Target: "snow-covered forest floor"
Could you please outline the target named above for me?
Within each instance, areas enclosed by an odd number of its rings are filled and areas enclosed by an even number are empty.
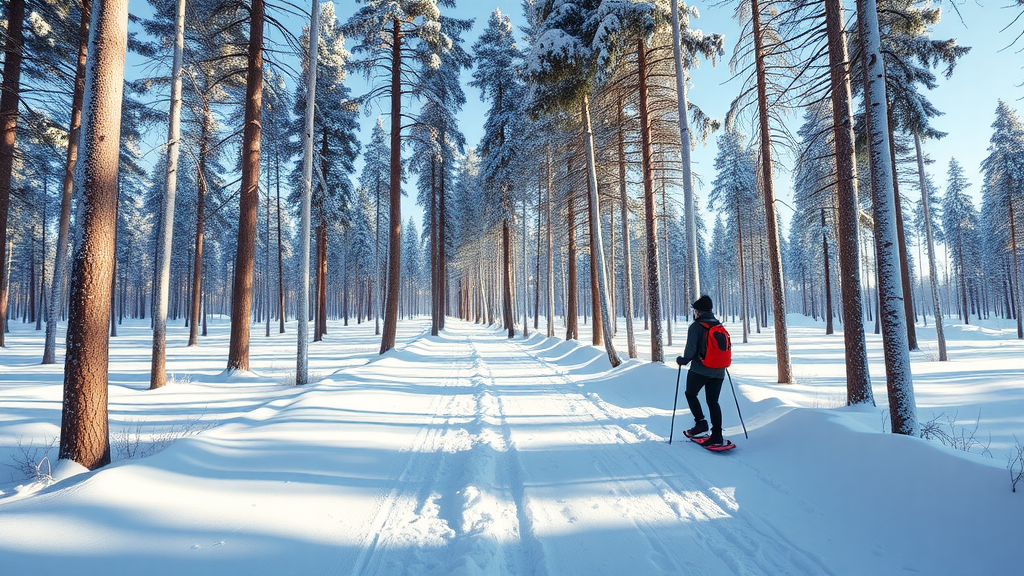
[[[743,343],[736,325],[733,376],[750,439],[745,440],[727,384],[722,399],[727,434],[739,447],[725,454],[707,453],[680,435],[692,421],[681,397],[674,443],[667,445],[676,368],[633,361],[611,371],[603,350],[534,335],[509,341],[497,330],[453,320],[441,337],[430,337],[428,318],[400,322],[397,349],[379,358],[372,323],[345,327],[331,322],[326,340],[310,347],[311,386],[294,388],[295,331],[264,338],[262,325],[252,331],[252,374],[224,377],[229,323],[216,318],[199,348],[184,348],[187,333],[180,325],[169,328],[168,369],[175,380],[162,390],[148,391],[151,334],[148,321],[124,324],[111,342],[110,417],[113,464],[93,473],[53,469],[59,481],[49,486],[29,480],[29,465],[57,458],[63,364],[39,366],[43,334],[17,322],[0,359],[0,564],[3,574],[458,574],[949,575],[1018,573],[1024,559],[1024,489],[1012,494],[1006,460],[1024,438],[1024,346],[1009,323],[947,324],[950,362],[937,363],[931,327],[917,329],[924,351],[911,354],[919,419],[936,422],[947,436],[975,441],[969,453],[915,438],[889,434],[880,337],[867,335],[877,407],[846,408],[842,334],[825,336],[821,323],[790,315],[792,356],[798,384],[777,386],[771,330]],[[682,350],[685,323],[665,353],[670,362]],[[641,354],[649,349],[647,333],[637,332]],[[621,318],[617,343],[624,356],[624,329]],[[581,325],[581,342],[589,342],[589,325]]]

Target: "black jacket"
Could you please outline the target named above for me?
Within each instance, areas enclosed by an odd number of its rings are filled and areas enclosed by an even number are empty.
[[[684,365],[690,364],[688,369],[698,374],[712,378],[726,378],[726,368],[710,368],[704,365],[700,358],[706,354],[707,342],[707,329],[701,324],[715,325],[720,324],[719,320],[709,311],[699,314],[688,328],[686,344],[682,358]]]

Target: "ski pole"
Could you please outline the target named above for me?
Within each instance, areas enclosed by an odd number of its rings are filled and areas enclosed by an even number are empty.
[[[671,444],[674,430],[674,418],[675,416],[678,398],[678,391],[682,365],[680,364],[678,368],[677,375],[677,381],[676,383],[674,400],[670,428],[670,435],[669,439],[668,444]]]
[[[733,383],[731,378],[731,374],[726,370],[728,378],[729,376],[730,385],[736,406],[738,415],[742,425],[744,433],[745,438],[749,439],[745,425],[743,421]]]

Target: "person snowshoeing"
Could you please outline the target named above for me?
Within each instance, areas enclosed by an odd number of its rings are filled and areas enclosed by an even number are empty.
[[[691,305],[694,321],[689,325],[684,353],[676,359],[678,366],[690,364],[686,381],[685,396],[690,410],[695,420],[695,425],[683,433],[688,437],[692,438],[709,431],[709,427],[697,395],[703,387],[711,422],[709,439],[701,444],[706,447],[713,447],[725,445],[722,433],[722,411],[718,401],[726,374],[726,368],[712,368],[705,365],[703,359],[707,352],[707,338],[709,326],[721,324],[712,312],[713,304],[709,296],[703,295]]]

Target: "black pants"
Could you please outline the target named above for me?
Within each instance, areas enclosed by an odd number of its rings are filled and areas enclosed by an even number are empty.
[[[711,422],[712,431],[722,431],[722,413],[719,403],[719,398],[725,378],[713,378],[698,374],[690,369],[687,376],[685,394],[689,408],[696,421],[704,420],[703,410],[698,399],[698,394],[703,387],[705,391],[705,395]]]

